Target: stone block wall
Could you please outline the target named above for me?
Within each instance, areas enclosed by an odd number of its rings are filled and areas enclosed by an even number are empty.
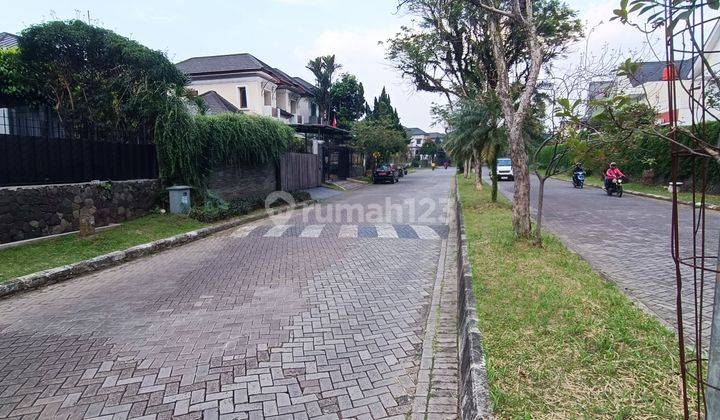
[[[258,167],[254,167],[243,165],[225,165],[212,171],[208,184],[208,189],[224,200],[228,201],[234,199],[260,195],[265,195],[277,190],[276,168],[275,165],[269,165]]]
[[[5,243],[79,230],[79,217],[81,210],[86,211],[94,216],[95,226],[99,227],[128,220],[145,215],[157,206],[160,195],[160,182],[156,180],[135,180],[107,183],[94,182],[89,183],[10,187],[0,188],[0,243]]]

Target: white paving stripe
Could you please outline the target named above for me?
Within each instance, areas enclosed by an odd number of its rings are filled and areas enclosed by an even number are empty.
[[[357,238],[358,236],[358,226],[356,225],[342,225],[339,233],[339,237],[342,238]]]
[[[385,224],[383,225],[377,225],[376,227],[377,233],[379,238],[398,238],[398,235],[395,229],[392,225]]]
[[[299,236],[301,237],[308,238],[316,238],[320,236],[325,226],[326,225],[307,225]]]
[[[250,225],[248,226],[244,226],[237,229],[231,236],[234,237],[239,238],[243,238],[247,237],[250,233],[258,227],[257,225]]]
[[[420,239],[441,239],[437,232],[428,226],[420,225],[410,225],[411,227],[416,233]]]
[[[266,237],[280,237],[292,226],[288,225],[275,225],[263,236]]]

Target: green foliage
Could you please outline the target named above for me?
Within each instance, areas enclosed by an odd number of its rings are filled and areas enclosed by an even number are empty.
[[[264,208],[266,204],[266,197],[263,195],[256,195],[235,199],[227,202],[212,194],[207,194],[204,201],[201,205],[193,207],[188,215],[192,218],[205,223],[210,223],[229,218],[245,215],[253,211]],[[310,194],[304,191],[290,193],[297,204],[311,199]],[[275,203],[271,203],[271,207],[284,203],[279,202]]]
[[[11,73],[27,75],[21,78],[23,85],[14,89],[29,89],[38,91],[40,101],[53,107],[58,113],[67,134],[74,137],[87,136],[106,138],[117,133],[133,135],[151,134],[157,117],[165,107],[168,92],[181,90],[186,82],[185,76],[161,52],[151,50],[136,42],[105,29],[89,25],[79,20],[55,21],[32,26],[24,30],[19,38],[19,59],[10,61],[17,65]]]
[[[31,75],[30,70],[27,66],[21,59],[19,49],[15,48],[0,48],[0,105],[7,106],[34,104],[42,100],[36,81]]]
[[[671,175],[670,144],[668,140],[651,133],[637,132],[621,141],[613,141],[613,136],[608,139],[598,138],[589,138],[581,139],[572,145],[572,161],[582,161],[589,170],[596,174],[601,174],[609,162],[613,161],[617,163],[620,168],[633,179],[641,180],[643,170],[650,168],[654,170],[655,181],[661,183],[669,182]],[[682,158],[679,163],[678,180],[690,180],[694,165],[699,174],[702,163],[702,159]],[[720,166],[712,163],[707,167],[708,181],[712,192],[716,192],[720,186]],[[720,137],[720,122],[712,122],[700,127],[696,131],[703,132],[703,137],[712,139]],[[681,127],[679,139],[683,144],[692,144],[690,140],[683,132],[693,130],[689,127]]]
[[[407,151],[408,140],[404,131],[399,132],[392,122],[384,120],[374,121],[367,119],[357,123],[353,128],[353,146],[361,150],[371,157],[377,152],[382,159],[387,159],[396,154]]]
[[[492,54],[487,12],[471,0],[454,1],[440,0],[403,0],[398,3],[409,14],[417,18],[417,25],[402,27],[395,37],[387,41],[387,57],[401,74],[415,85],[418,90],[444,94],[450,97],[467,99],[487,86],[494,87],[497,77]],[[564,53],[568,45],[582,36],[582,27],[576,12],[558,0],[540,0],[533,3],[537,33],[544,43],[543,60],[547,62]],[[501,19],[501,32],[509,34],[505,48],[506,60],[508,68],[528,62],[529,50],[526,35],[520,25],[511,19]],[[509,2],[499,2],[500,7],[506,6]]]
[[[434,157],[438,152],[438,148],[437,144],[433,141],[429,140],[424,142],[418,151],[419,154]]]
[[[227,114],[216,116],[190,116],[179,98],[175,98],[168,106],[167,110],[158,120],[156,130],[156,140],[161,178],[166,182],[187,184],[204,190],[211,169],[223,164],[241,163],[251,165],[262,165],[278,161],[282,154],[286,152],[294,137],[294,131],[287,125],[271,118],[240,114]]]
[[[370,121],[382,122],[382,124],[388,126],[393,129],[405,134],[405,130],[401,124],[397,109],[392,106],[391,100],[384,86],[379,98],[375,98],[372,110],[368,113],[367,120]]]
[[[333,84],[330,90],[331,107],[334,109],[336,115],[338,127],[347,130],[351,129],[353,123],[360,119],[365,114],[366,102],[364,96],[364,88],[362,83],[357,80],[355,75],[344,73],[340,80]]]

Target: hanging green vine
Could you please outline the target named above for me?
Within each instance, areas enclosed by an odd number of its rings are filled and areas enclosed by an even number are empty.
[[[167,111],[157,120],[155,136],[160,169],[160,176],[165,182],[187,184],[204,191],[212,169],[224,164],[245,164],[253,166],[259,166],[279,161],[282,154],[286,152],[294,135],[293,129],[281,122],[270,118],[241,114],[226,114],[218,116],[192,116],[188,113],[182,99],[170,100]]]

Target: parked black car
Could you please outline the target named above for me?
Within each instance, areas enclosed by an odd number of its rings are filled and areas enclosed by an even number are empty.
[[[394,183],[398,182],[399,178],[399,174],[397,169],[391,165],[387,164],[383,164],[377,166],[374,170],[372,179],[374,184],[381,182],[387,182]]]

